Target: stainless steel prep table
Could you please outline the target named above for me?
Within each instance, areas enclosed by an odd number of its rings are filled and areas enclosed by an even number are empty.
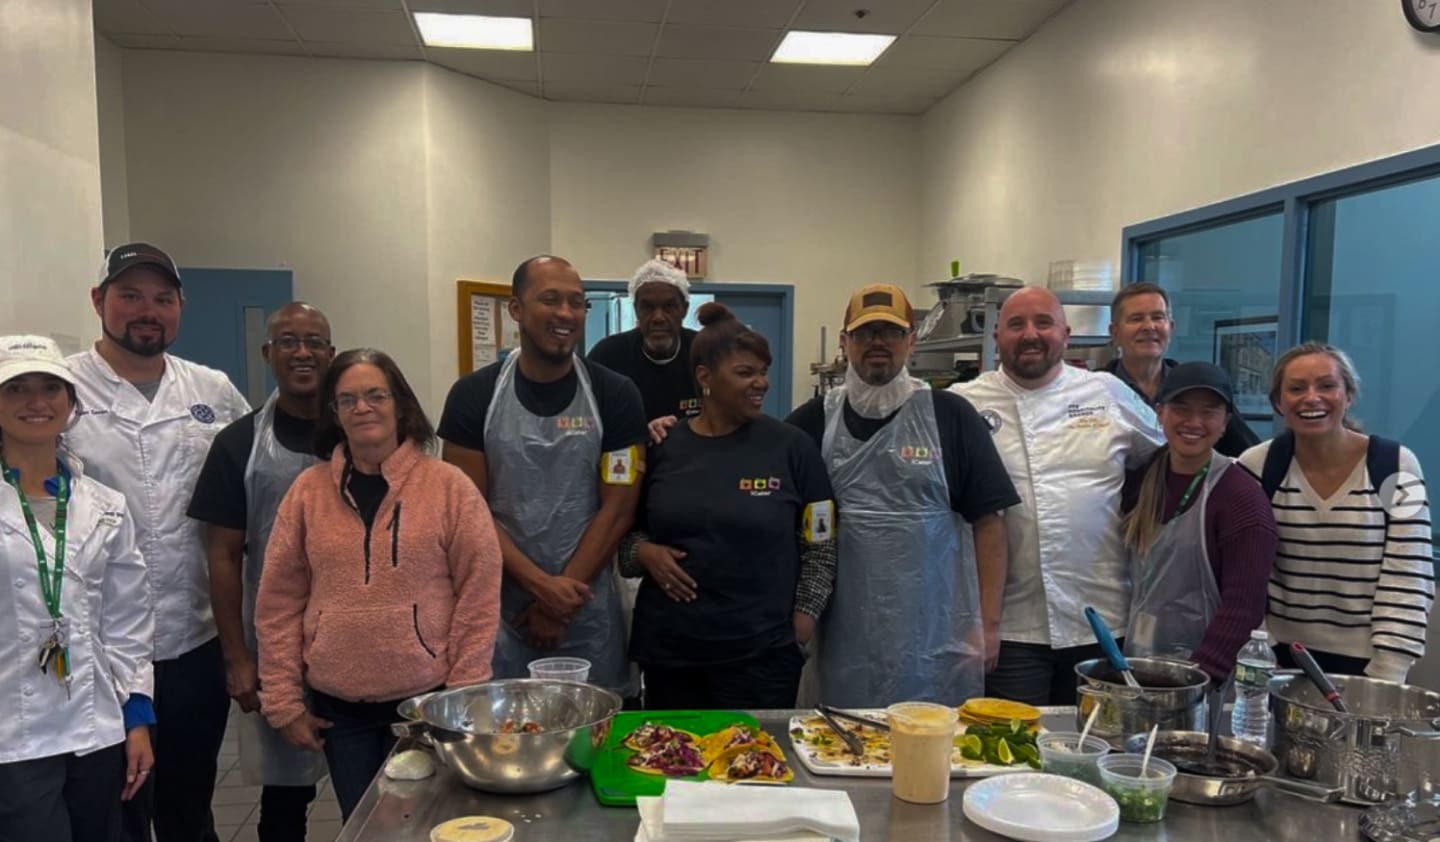
[[[556,791],[529,796],[494,795],[471,790],[443,766],[432,779],[418,782],[398,782],[378,777],[365,794],[337,842],[428,842],[430,828],[446,820],[464,815],[489,815],[506,819],[516,826],[515,842],[633,842],[639,819],[635,809],[600,806],[586,778]],[[1199,807],[1171,801],[1164,822],[1154,825],[1122,824],[1113,839],[1222,842],[1325,842],[1362,839],[1359,829],[1361,809],[1317,803],[1263,789],[1252,802],[1232,807]],[[814,776],[788,756],[797,774],[793,786],[848,790],[860,820],[863,841],[928,842],[935,840],[1001,840],[965,819],[962,808],[963,791],[972,781],[954,779],[950,799],[942,805],[912,805],[892,798],[889,780]],[[776,736],[789,755],[788,722],[794,711],[755,711],[762,727]],[[1074,729],[1074,713],[1047,713],[1045,725],[1054,730]]]

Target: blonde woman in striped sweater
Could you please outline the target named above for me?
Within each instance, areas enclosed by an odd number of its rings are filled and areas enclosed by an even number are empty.
[[[1325,671],[1403,682],[1412,664],[1424,655],[1427,622],[1434,599],[1434,570],[1430,514],[1421,467],[1410,449],[1364,433],[1348,415],[1358,395],[1358,377],[1346,353],[1323,343],[1307,343],[1287,351],[1276,363],[1269,397],[1284,421],[1286,432],[1243,453],[1239,461],[1259,477],[1270,493],[1280,540],[1269,588],[1268,626],[1277,643],[1304,642]],[[1287,645],[1278,652],[1282,665],[1291,666]]]

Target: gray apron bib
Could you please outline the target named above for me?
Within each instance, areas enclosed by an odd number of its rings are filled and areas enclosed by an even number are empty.
[[[822,453],[840,506],[836,586],[819,635],[819,674],[823,701],[839,707],[882,707],[899,701],[922,700],[954,705],[982,694],[984,681],[984,639],[974,554],[962,553],[962,520],[951,508],[932,396],[928,390],[915,391],[890,422],[864,443],[849,434],[843,419],[844,386],[827,392]]]
[[[489,469],[488,505],[496,520],[527,557],[548,574],[561,574],[598,510],[602,425],[587,371],[578,356],[573,360],[578,382],[573,402],[558,416],[540,417],[523,408],[515,392],[514,377],[520,353],[511,353],[503,363],[485,421],[486,456]],[[590,682],[627,695],[630,672],[626,658],[622,610],[612,564],[591,581],[592,598],[567,626],[565,638],[557,649],[541,650],[529,646],[516,628],[516,619],[535,600],[507,576],[501,582],[501,620],[492,665],[495,679],[527,677],[529,661],[550,656],[577,656],[591,661]]]
[[[281,501],[299,474],[319,460],[311,455],[294,453],[281,445],[274,433],[274,416],[278,393],[273,393],[255,416],[255,436],[244,474],[247,512],[246,557],[243,567],[244,595],[242,614],[246,644],[252,653],[258,653],[254,622],[255,603],[264,563],[264,555]],[[307,786],[315,783],[326,773],[323,754],[293,747],[267,724],[259,711],[241,715],[239,722],[239,748],[242,776],[248,785]]]
[[[1215,485],[1234,462],[1216,452],[1212,458],[1199,501],[1163,527],[1154,544],[1144,556],[1133,560],[1132,574],[1133,592],[1125,648],[1126,654],[1133,656],[1168,656],[1191,660],[1220,605],[1220,593],[1208,556],[1206,543],[1205,514],[1209,496]]]

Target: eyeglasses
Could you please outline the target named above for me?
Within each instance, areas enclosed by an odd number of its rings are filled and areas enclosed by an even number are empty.
[[[888,343],[898,342],[910,333],[907,329],[894,325],[889,325],[881,327],[863,326],[847,333],[850,338],[861,343],[869,343],[878,337]]]
[[[390,391],[383,389],[372,389],[360,395],[346,394],[338,395],[331,403],[331,408],[338,413],[343,412],[347,413],[354,412],[361,401],[373,409],[378,409],[389,403],[392,398]]]
[[[283,336],[278,338],[267,340],[266,344],[286,352],[297,351],[302,344],[309,350],[318,352],[329,350],[331,343],[329,339],[316,336],[309,336],[302,338],[291,336]]]

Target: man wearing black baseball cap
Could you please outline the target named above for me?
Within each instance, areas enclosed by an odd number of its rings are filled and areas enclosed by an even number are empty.
[[[155,613],[155,766],[149,782],[125,807],[123,837],[129,842],[149,842],[152,822],[156,842],[206,842],[215,838],[210,806],[229,707],[225,670],[210,603],[207,562],[198,522],[186,517],[185,510],[214,435],[250,410],[245,400],[222,372],[165,353],[179,333],[183,300],[179,270],[167,253],[149,243],[129,243],[109,251],[90,297],[101,324],[101,336],[91,349],[69,357],[82,407],[66,439],[92,476],[125,494],[136,521],[138,545],[145,558]]]

